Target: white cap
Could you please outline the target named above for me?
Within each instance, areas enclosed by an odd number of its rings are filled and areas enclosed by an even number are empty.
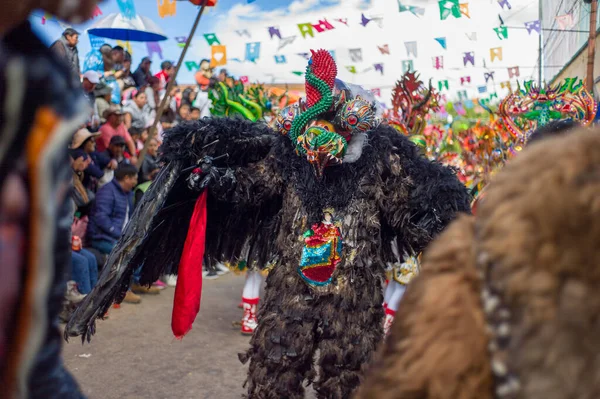
[[[89,82],[93,84],[98,84],[100,80],[100,76],[97,72],[90,70],[83,74],[83,78],[86,79],[88,79]]]

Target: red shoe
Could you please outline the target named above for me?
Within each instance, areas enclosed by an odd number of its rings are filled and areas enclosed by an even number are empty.
[[[250,300],[243,298],[243,305],[244,313],[241,324],[241,333],[244,335],[252,335],[257,326],[256,309],[257,311],[258,298]]]

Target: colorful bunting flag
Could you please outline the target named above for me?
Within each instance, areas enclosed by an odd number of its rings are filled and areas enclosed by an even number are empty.
[[[432,57],[432,59],[433,67],[438,70],[443,69],[443,56],[434,56],[436,57]]]
[[[418,17],[420,15],[424,15],[425,11],[425,9],[421,7],[413,6],[406,6],[402,4],[400,0],[398,0],[399,12],[410,12],[414,15]]]
[[[501,82],[500,85],[501,88],[508,89],[511,93],[512,91],[512,86],[510,81],[504,81],[506,82]]]
[[[304,73],[305,72],[299,71],[292,71],[292,73],[298,76],[302,76]]]
[[[338,22],[339,22],[347,26],[349,26],[348,23],[348,18],[338,18],[334,20]]]
[[[220,45],[221,44],[217,37],[215,33],[207,33],[203,35],[207,42],[209,46],[213,46],[211,45],[216,44]]]
[[[285,55],[276,55],[274,56],[276,64],[284,64],[286,63],[286,59]]]
[[[288,36],[290,37],[285,37],[281,39],[278,47],[277,51],[279,51],[288,45],[294,42],[297,36]]]
[[[493,81],[494,79],[494,75],[495,71],[490,71],[492,72],[485,72],[484,75],[485,81],[487,84],[490,79]]]
[[[475,53],[471,51],[472,52],[467,52],[463,53],[463,63],[465,67],[469,61],[473,67],[474,65],[475,59],[474,55]]]
[[[164,18],[167,16],[175,16],[176,14],[176,0],[157,0],[158,6],[158,13],[160,18]]]
[[[381,89],[379,88],[373,88],[372,87],[371,92],[374,96],[381,97]]]
[[[487,86],[479,86],[478,88],[478,92],[483,94],[487,92]]]
[[[128,41],[117,40],[116,43],[117,46],[121,46],[124,49],[131,55],[133,55],[133,52],[132,47],[130,42]]]
[[[364,13],[363,12],[361,15],[361,25],[364,27],[368,26],[366,25],[372,20],[368,18],[364,15]]]
[[[468,18],[470,18],[469,5],[468,3],[462,3],[460,4],[459,5],[460,13]]]
[[[473,32],[469,33],[465,33],[467,37],[470,41],[477,41],[477,32]]]
[[[260,54],[260,49],[261,43],[259,42],[254,42],[250,43],[246,43],[246,54],[245,58],[247,61],[254,62],[259,58]]]
[[[318,23],[313,25],[314,29],[318,31],[317,32],[321,33],[326,31],[335,29],[333,25],[325,19],[321,20],[319,20]]]
[[[494,92],[489,95],[489,99],[490,101],[495,98],[496,99],[498,99],[498,96],[496,92]]]
[[[414,71],[414,67],[413,60],[403,60],[402,63],[402,72],[405,73],[410,71]]]
[[[237,58],[231,58],[230,61],[238,63],[241,63],[242,61],[242,60],[236,57]]]
[[[181,48],[185,47],[186,42],[187,40],[187,36],[176,36],[178,37],[174,37],[174,38],[177,42],[178,47],[182,47]],[[191,42],[190,45],[191,47]]]
[[[346,66],[346,69],[351,73],[355,74],[357,73],[356,68],[355,66]]]
[[[539,35],[541,32],[541,24],[540,20],[534,20],[536,21],[532,21],[526,22],[524,23],[528,33],[529,34],[533,33],[532,32],[532,31],[536,31]]]
[[[310,37],[314,37],[313,26],[312,24],[308,23],[302,23],[297,25],[303,38],[306,38],[306,35],[309,35]]]
[[[300,53],[296,54],[306,59],[307,60],[309,60],[311,57],[310,53],[309,53],[303,52],[305,53]]]
[[[502,9],[505,9],[505,5],[508,10],[512,9],[512,7],[508,0],[497,0],[498,3]]]
[[[280,39],[282,39],[280,31],[278,27],[272,26],[267,28],[271,39],[275,36],[276,36]]]
[[[508,37],[508,29],[506,26],[502,25],[502,26],[495,28],[494,29],[497,35],[500,40],[507,39]]]
[[[464,106],[465,104],[465,108],[470,109],[474,108],[474,104],[472,100],[468,99],[467,101],[466,99]]]
[[[447,49],[446,44],[446,38],[444,37],[443,37],[434,38],[434,40],[438,42],[442,47],[443,49]]]
[[[134,0],[116,0],[118,6],[121,14],[127,19],[131,19],[135,18],[136,14]]]
[[[390,55],[389,46],[390,45],[386,44],[382,46],[377,46],[381,54],[386,54]]]
[[[200,68],[198,63],[194,61],[185,61],[184,63],[189,72],[193,72],[191,71],[196,71]]]
[[[555,17],[559,27],[559,29],[564,30],[572,28],[574,24],[573,13],[568,13],[570,14],[567,14]]]
[[[406,42],[404,43],[406,48],[407,54],[409,57],[411,54],[416,58],[418,57],[417,52],[417,42],[415,41],[409,41],[411,42]]]
[[[457,92],[459,100],[466,100],[468,97],[467,91],[465,90],[461,90]],[[463,104],[457,103],[455,105],[455,110],[458,112],[456,105],[459,105],[459,108],[461,108]]]
[[[247,76],[240,76],[239,80],[244,84],[247,84],[249,81],[249,77]]]
[[[490,48],[490,61],[493,62],[497,59],[497,60],[502,61],[502,47],[498,47],[494,48]]]
[[[251,35],[247,29],[244,29],[240,30],[236,30],[237,35],[241,37],[241,36],[245,36],[249,38],[251,38]]]
[[[374,64],[374,70],[380,72],[383,76],[384,72],[384,68],[383,63],[378,63]]]
[[[438,2],[440,13],[440,19],[443,20],[447,19],[451,15],[457,18],[461,18],[460,6],[458,0],[439,0]]]
[[[360,48],[356,48],[354,49],[349,49],[349,56],[352,62],[363,62],[362,51]]]
[[[508,68],[508,72],[509,78],[518,77],[520,77],[520,73],[518,65],[514,67],[512,67]]]
[[[328,51],[334,60],[335,62],[336,60],[336,54],[335,50],[328,50]]]
[[[98,5],[96,5],[92,15],[92,19],[99,16],[103,14],[102,11]]]
[[[441,91],[445,88],[447,90],[449,90],[449,85],[448,80],[444,80],[442,81],[438,81],[438,87],[439,91]]]
[[[466,83],[470,83],[471,81],[471,77],[469,76],[464,76],[466,77],[461,77],[460,80],[461,85],[464,85]]]
[[[162,48],[161,48],[159,43],[157,42],[147,42],[146,45],[149,58],[152,58],[155,53],[158,55],[161,60],[163,59]]]
[[[212,45],[211,48],[211,59],[210,63],[211,67],[221,66],[227,64],[227,51],[225,45]]]

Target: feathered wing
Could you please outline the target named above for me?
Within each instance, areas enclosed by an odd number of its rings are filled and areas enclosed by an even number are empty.
[[[425,252],[420,275],[415,278],[408,287],[398,311],[391,333],[377,355],[357,395],[357,399],[375,398],[382,399],[490,399],[493,395],[493,380],[487,347],[488,343],[484,316],[480,300],[480,282],[474,260],[474,222],[472,217],[461,216]]]
[[[430,161],[420,155],[415,145],[391,128],[381,131],[392,143],[393,149],[385,161],[382,176],[384,183],[380,204],[384,221],[390,228],[398,239],[400,253],[419,254],[429,243],[438,234],[461,213],[470,213],[470,203],[471,197],[452,169],[435,162]]]
[[[272,259],[271,245],[277,232],[279,210],[281,206],[280,189],[281,181],[274,167],[271,146],[278,137],[265,125],[237,119],[208,119],[180,125],[168,132],[161,148],[161,158],[165,165],[138,205],[122,236],[109,256],[97,284],[77,309],[66,328],[65,337],[82,335],[82,339],[90,339],[95,331],[95,319],[104,315],[113,302],[121,302],[128,289],[134,270],[141,266],[140,283],[150,284],[166,273],[176,273],[183,249],[195,204],[200,193],[189,189],[186,182],[191,168],[205,155],[216,157],[227,154],[213,163],[222,173],[220,178],[212,182],[208,189],[206,240],[205,254],[207,258],[222,261],[236,261],[244,256],[244,260],[263,265]]]

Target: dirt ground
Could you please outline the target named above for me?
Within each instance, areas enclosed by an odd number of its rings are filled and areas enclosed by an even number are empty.
[[[174,339],[170,329],[170,325],[174,288],[167,288],[157,296],[144,296],[140,305],[123,304],[120,309],[110,309],[108,320],[98,321],[96,334],[90,343],[82,345],[80,339],[72,339],[64,347],[64,357],[66,364],[90,399],[200,399],[228,399],[240,398],[245,391],[242,386],[246,376],[247,367],[239,362],[237,354],[247,349],[250,338],[241,335],[238,328],[232,327],[232,322],[241,319],[242,311],[238,307],[245,277],[228,274],[216,280],[204,281],[201,309],[192,330],[180,341]],[[311,392],[306,398],[315,398]]]

